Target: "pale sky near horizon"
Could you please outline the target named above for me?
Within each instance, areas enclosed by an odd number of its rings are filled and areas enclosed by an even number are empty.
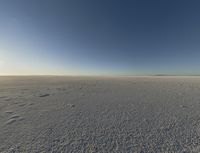
[[[157,74],[190,75],[200,75],[200,1],[178,0],[165,0],[163,1],[157,0],[94,0],[14,0],[0,0],[0,75],[152,75]]]

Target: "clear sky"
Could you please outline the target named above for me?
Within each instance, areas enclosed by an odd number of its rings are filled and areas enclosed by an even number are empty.
[[[187,74],[200,74],[200,0],[98,0],[0,0],[0,75],[27,75],[36,74],[81,75],[137,75],[172,74],[182,75]]]

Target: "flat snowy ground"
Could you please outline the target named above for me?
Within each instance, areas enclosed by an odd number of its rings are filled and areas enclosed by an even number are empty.
[[[0,77],[0,152],[25,152],[29,153],[48,152],[71,152],[76,153],[83,152],[88,153],[99,152],[110,153],[114,152],[119,153],[130,153],[134,152],[143,153],[149,152],[153,153],[174,152],[192,152],[196,153],[200,152],[200,78],[196,77]]]

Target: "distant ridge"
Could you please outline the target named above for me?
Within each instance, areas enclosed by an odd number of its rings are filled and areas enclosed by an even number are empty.
[[[200,76],[200,75],[187,74],[181,75],[177,75],[173,74],[175,75],[165,74],[157,74],[155,75],[151,75],[154,76]]]

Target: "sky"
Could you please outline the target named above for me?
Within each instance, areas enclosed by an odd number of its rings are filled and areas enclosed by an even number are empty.
[[[175,75],[200,75],[200,0],[0,0],[0,75],[156,75],[160,74]]]

